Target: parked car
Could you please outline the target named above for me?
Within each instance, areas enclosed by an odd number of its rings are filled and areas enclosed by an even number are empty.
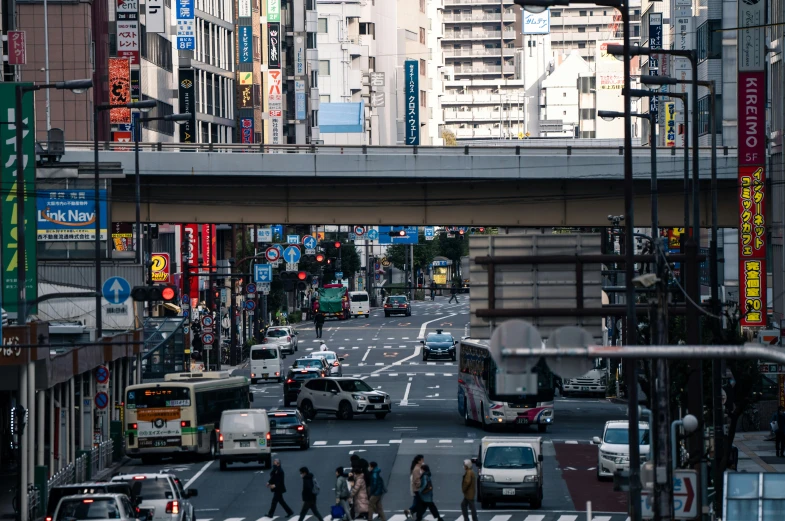
[[[334,351],[314,351],[310,356],[310,358],[323,358],[327,362],[328,368],[328,375],[340,377],[343,376],[342,371],[342,366],[341,362],[345,359],[343,357],[339,357]]]
[[[307,419],[313,418],[317,413],[322,412],[334,414],[340,419],[351,420],[355,414],[374,414],[377,419],[384,419],[391,411],[391,403],[390,396],[386,393],[375,390],[363,380],[358,378],[334,378],[330,377],[310,380],[303,385],[297,400],[297,407]]]
[[[407,297],[402,295],[393,296],[387,297],[384,303],[384,309],[385,317],[388,317],[392,314],[403,314],[406,316],[411,316],[411,307]]]
[[[131,486],[127,483],[123,482],[95,482],[93,483],[81,483],[53,486],[48,492],[47,507],[45,515],[47,521],[51,521],[54,515],[56,509],[61,499],[69,496],[99,494],[123,494],[129,497],[133,506],[138,506],[138,501],[135,495],[133,495]]]
[[[274,411],[268,411],[268,416],[271,438],[270,445],[276,448],[288,446],[297,446],[304,451],[309,448],[310,444],[309,428],[305,419],[297,409],[282,409]]]

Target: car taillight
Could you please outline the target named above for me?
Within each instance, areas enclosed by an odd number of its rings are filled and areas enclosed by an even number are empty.
[[[223,434],[220,434],[219,437],[219,449],[223,449],[224,439],[224,438]]]
[[[53,519],[52,517],[48,516],[45,519],[45,521],[52,521]]]
[[[280,372],[275,372],[275,376],[280,376]]]
[[[138,424],[136,423],[129,423],[128,426],[128,430],[137,430],[138,426]]]
[[[291,341],[291,337],[289,336],[287,336],[287,342],[290,342]]]
[[[166,506],[165,513],[170,514],[179,514],[179,501],[175,500],[173,501],[169,501]]]
[[[251,373],[251,376],[252,378],[256,377],[255,373]]]
[[[286,382],[288,384],[290,384],[294,382],[294,380],[292,379],[287,379]]]
[[[266,440],[268,440],[268,442],[271,438],[271,436],[269,432],[266,435]]]
[[[387,308],[391,307],[391,305],[387,304],[385,304],[384,307]]]
[[[304,430],[304,426],[300,425],[301,426],[297,426],[297,431],[302,431]]]

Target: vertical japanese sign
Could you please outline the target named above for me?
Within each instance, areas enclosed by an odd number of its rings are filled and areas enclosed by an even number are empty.
[[[665,112],[665,147],[675,147],[676,132],[675,125],[675,102],[667,102],[664,104]]]
[[[0,127],[0,160],[2,192],[2,232],[3,308],[7,311],[16,312],[18,308],[17,302],[18,282],[17,278],[19,235],[17,214],[16,125],[3,123]],[[35,135],[34,98],[33,93],[26,93],[23,98],[22,119],[24,126],[22,148],[23,155],[25,204],[24,211],[25,227],[24,231],[25,245],[25,299],[29,302],[37,299],[36,225],[35,182]],[[16,118],[15,97],[16,83],[0,83],[0,116],[5,121],[13,122]],[[36,312],[34,307],[29,309],[30,314]]]
[[[128,58],[109,58],[109,103],[112,105],[124,105],[131,102],[130,69],[130,62]],[[123,108],[110,109],[110,122],[114,124],[131,124],[131,109]]]
[[[7,35],[8,41],[8,65],[26,65],[26,31],[8,31]]]
[[[662,13],[650,13],[649,18],[649,48],[653,50],[662,49],[662,22],[663,20]],[[659,97],[649,97],[649,112],[653,117],[653,121],[659,122]],[[653,54],[649,56],[649,74],[655,76],[659,74],[659,64],[660,54]],[[656,143],[651,145],[656,147]],[[650,132],[650,141],[652,136]]]
[[[301,80],[295,80],[295,110],[296,114],[295,116],[296,120],[302,121],[306,119],[306,104],[305,81]]]
[[[277,23],[268,23],[268,68],[273,69],[281,69],[280,50],[280,23],[276,22]]]
[[[239,26],[238,36],[239,58],[239,63],[252,63],[252,43],[253,39],[252,28],[251,26]]]
[[[195,116],[196,112],[195,103],[195,73],[194,69],[181,68],[178,72],[179,80],[178,87],[179,109],[179,114],[190,113],[192,118],[179,125],[180,143],[196,143],[196,123]]]
[[[280,0],[266,0],[267,6],[267,22],[281,22]]]
[[[280,70],[268,70],[268,101],[270,128],[270,144],[283,144],[283,138],[282,134],[283,130],[283,119],[282,112],[283,108],[282,101],[282,79]]]
[[[183,288],[183,293],[191,298],[196,298],[199,296],[198,289],[198,279],[197,272],[193,269],[198,266],[198,260],[199,254],[198,250],[199,230],[199,225],[195,224],[182,225],[184,247],[182,252],[181,265],[183,273],[188,269],[189,279],[189,288]]]
[[[253,118],[241,118],[241,143],[247,144],[254,143],[254,122]]]
[[[164,0],[146,0],[146,32],[149,33],[166,34],[165,24],[166,22],[164,4]]]
[[[305,57],[304,38],[301,36],[296,36],[294,39],[294,70],[295,76],[301,76],[305,75]]]
[[[238,0],[238,18],[250,18],[252,15],[251,0]]]
[[[416,60],[406,60],[404,66],[404,92],[405,126],[405,144],[416,146],[420,145],[420,121],[419,114],[420,110],[419,89],[419,62]]]
[[[214,266],[213,259],[214,235],[213,230],[215,225],[209,224],[203,224],[201,227],[202,231],[201,238],[201,253],[203,271],[211,271],[211,266]]]
[[[195,27],[194,0],[177,0],[176,5],[177,37],[177,49],[182,50],[195,50]]]
[[[131,64],[139,64],[139,43],[138,0],[116,0],[117,40],[117,57],[122,58],[128,58]]]
[[[764,327],[767,322],[766,255],[766,220],[765,203],[766,175],[765,171],[766,149],[765,137],[766,125],[765,46],[763,26],[766,22],[765,16],[766,8],[764,0],[747,0],[738,4],[738,18],[741,29],[738,34],[738,137],[739,234],[739,273],[741,325],[749,327]]]

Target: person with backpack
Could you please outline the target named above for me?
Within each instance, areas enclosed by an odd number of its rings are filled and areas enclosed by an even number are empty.
[[[382,502],[382,497],[388,491],[384,483],[378,463],[372,461],[369,465],[370,472],[369,499],[369,521],[373,521],[374,514],[377,514],[382,521],[387,521],[384,512]]]
[[[430,469],[428,465],[422,465],[422,475],[420,489],[420,498],[421,502],[417,514],[416,521],[422,521],[426,509],[428,509],[433,517],[437,521],[445,521],[441,517],[437,508],[433,500],[433,484]]]
[[[283,495],[286,491],[284,479],[284,472],[281,467],[280,460],[278,459],[273,460],[273,464],[267,486],[273,493],[273,498],[267,517],[273,518],[278,504],[282,506],[286,512],[290,518],[294,513],[293,511],[284,500]]]
[[[350,514],[350,507],[348,501],[350,497],[350,491],[347,478],[344,474],[342,467],[336,467],[336,480],[335,489],[336,503],[332,508],[331,515],[333,519],[351,519]],[[338,509],[342,510],[342,513],[339,513]]]
[[[368,519],[369,505],[367,482],[362,467],[353,467],[352,472],[354,479],[354,485],[351,490],[352,504],[354,511],[354,515],[356,519]]]
[[[319,513],[316,506],[316,501],[320,490],[319,483],[307,467],[301,467],[300,472],[303,482],[302,496],[303,504],[299,517],[299,521],[303,521],[309,509],[319,521],[324,521],[323,517]]]

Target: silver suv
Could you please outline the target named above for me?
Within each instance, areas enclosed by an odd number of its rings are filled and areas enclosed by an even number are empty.
[[[273,344],[278,345],[283,353],[292,354],[297,350],[297,333],[291,327],[285,326],[276,326],[268,329],[262,343],[265,344]]]
[[[147,521],[195,521],[194,509],[189,499],[198,495],[197,489],[184,489],[180,480],[171,474],[155,473],[143,473],[141,474],[124,474],[113,477],[112,482],[120,481],[130,483],[133,495],[141,498],[140,509],[147,510],[152,514]]]
[[[391,411],[391,403],[390,396],[386,393],[375,390],[364,381],[356,378],[331,378],[312,379],[304,383],[297,399],[297,406],[307,419],[311,419],[319,412],[331,413],[336,415],[338,419],[349,420],[356,414],[374,414],[377,419],[384,419]]]

